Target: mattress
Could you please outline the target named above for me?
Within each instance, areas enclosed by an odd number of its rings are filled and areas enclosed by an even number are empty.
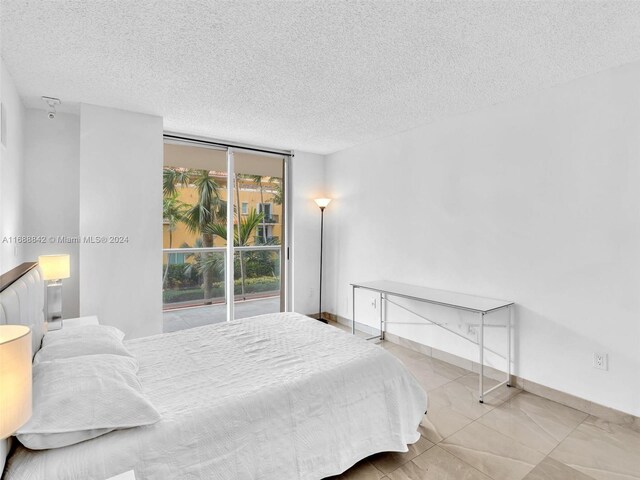
[[[199,479],[216,480],[316,480],[341,473],[362,458],[381,451],[407,451],[407,445],[419,440],[417,429],[426,408],[426,395],[413,376],[396,358],[380,347],[335,328],[296,313],[278,313],[128,341],[127,346],[140,362],[139,376],[145,393],[163,418],[154,425],[116,431],[95,439],[64,448],[35,452],[19,446],[8,460],[4,480],[102,480],[133,469],[137,480]]]

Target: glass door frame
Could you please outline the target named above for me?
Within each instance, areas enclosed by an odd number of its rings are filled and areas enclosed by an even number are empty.
[[[187,136],[170,132],[164,132],[163,141],[167,141],[212,147],[226,151],[227,163],[227,211],[226,226],[227,234],[225,250],[225,288],[226,322],[233,320],[235,315],[235,286],[234,263],[236,248],[234,244],[234,214],[235,201],[233,193],[236,186],[236,181],[234,153],[244,151],[274,156],[281,156],[283,160],[283,218],[282,239],[280,249],[280,311],[291,311],[292,303],[292,288],[290,280],[292,276],[292,264],[290,256],[291,220],[292,209],[290,203],[290,178],[292,151],[268,149],[246,145],[234,144],[196,136]]]

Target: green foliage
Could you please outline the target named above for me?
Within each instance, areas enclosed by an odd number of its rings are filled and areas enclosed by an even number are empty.
[[[200,274],[204,274],[212,282],[222,279],[224,275],[224,255],[220,252],[191,252],[186,253],[185,274],[191,275],[191,270],[195,270]],[[203,243],[202,239],[197,239],[194,244],[194,248],[203,248]],[[192,248],[189,244],[183,243],[180,248]]]
[[[182,302],[197,301],[202,301],[204,297],[204,292],[202,288],[196,287],[177,289],[165,289],[163,293],[163,302],[166,304]],[[280,278],[268,276],[264,277],[250,278],[245,280],[246,294],[271,293],[278,293],[280,289]],[[212,298],[223,299],[225,295],[224,290],[224,281],[219,281],[212,284]],[[235,295],[241,294],[241,283],[239,278],[235,282],[234,291]]]
[[[276,277],[280,266],[279,253],[274,251],[256,251],[254,252],[245,252],[245,259],[246,269],[245,273],[248,278],[269,276]]]
[[[173,194],[167,195],[163,198],[163,217],[164,221],[168,222],[169,240],[169,248],[172,248],[172,234],[175,230],[178,223],[183,220],[189,206],[178,199],[178,193],[174,192]]]
[[[227,202],[221,199],[219,187],[211,171],[166,167],[163,171],[163,212],[165,220],[169,223],[169,238],[172,243],[172,234],[179,222],[185,224],[190,231],[200,236],[194,243],[194,248],[213,247],[215,235],[225,239],[227,235],[226,224]],[[186,263],[179,265],[165,265],[163,269],[164,273],[164,294],[167,302],[217,298],[223,294],[224,256],[218,252],[186,252]],[[242,294],[279,289],[279,258],[277,252],[262,252],[239,252],[234,261],[234,274],[237,279],[236,284],[241,290]],[[234,246],[249,246],[258,226],[265,223],[264,214],[252,209],[247,216],[238,215],[238,223],[234,228]],[[198,200],[192,205],[184,203],[178,199],[178,187],[187,187],[195,189]],[[262,200],[263,180],[270,178],[256,175],[242,175],[242,177],[250,179],[260,187]],[[256,239],[256,244],[270,244],[270,241]],[[255,282],[254,278],[269,278],[268,282]],[[183,243],[182,248],[190,246]]]
[[[197,288],[202,282],[202,275],[195,269],[190,269],[187,271],[188,264],[169,264],[167,270],[167,274],[163,288],[176,290],[180,289]]]
[[[277,205],[282,205],[284,200],[284,193],[283,188],[282,179],[277,177],[272,177],[272,181],[275,185],[275,193],[272,199],[273,203]]]
[[[193,171],[189,169],[166,167],[163,170],[163,192],[164,196],[170,196],[177,195],[177,184],[186,187],[191,183],[191,178],[193,174]]]
[[[244,216],[240,216],[240,224],[239,233],[237,227],[234,231],[234,246],[248,246],[254,231],[260,224],[264,216],[263,213],[257,213],[255,209],[251,209],[248,215]],[[226,238],[227,234],[227,226],[220,223],[208,224],[203,231],[213,235],[217,235],[222,238]]]

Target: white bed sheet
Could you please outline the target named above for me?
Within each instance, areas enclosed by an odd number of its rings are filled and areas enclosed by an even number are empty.
[[[280,313],[128,341],[127,346],[140,362],[139,376],[145,393],[162,416],[162,420],[154,425],[118,431],[69,447],[37,452],[19,446],[7,463],[4,480],[102,480],[131,469],[135,470],[137,480],[201,479],[214,480],[315,480],[340,473],[362,458],[380,451],[407,451],[406,445],[418,440],[417,428],[426,408],[426,395],[415,379],[397,359],[380,347],[298,314]]]

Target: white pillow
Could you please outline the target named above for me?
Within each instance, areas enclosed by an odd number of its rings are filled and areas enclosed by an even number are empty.
[[[31,418],[17,433],[17,437],[25,447],[36,450],[63,447],[94,438],[114,430],[153,424],[160,419],[160,415],[143,394],[137,375],[138,363],[134,358],[124,356],[99,354],[76,357],[40,363],[33,367],[33,413]]]
[[[34,365],[40,362],[94,354],[106,354],[132,356],[123,344],[124,333],[115,327],[102,325],[90,325],[78,327],[66,328],[46,333],[43,338],[42,347],[37,353],[34,359]]]

